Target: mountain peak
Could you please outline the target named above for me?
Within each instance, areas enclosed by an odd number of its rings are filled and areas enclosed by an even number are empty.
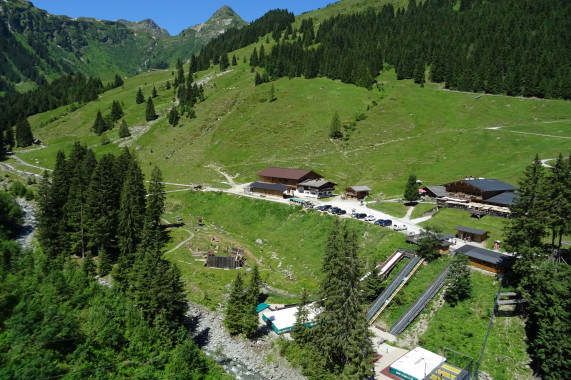
[[[206,22],[190,27],[190,29],[194,30],[198,36],[205,37],[208,39],[225,32],[227,30],[234,27],[239,28],[248,24],[239,15],[228,6],[224,5],[215,12]]]
[[[213,20],[211,19],[227,16],[232,17],[236,15],[236,14],[229,6],[225,5],[224,5],[220,8],[213,14],[209,20]]]
[[[151,19],[147,19],[136,22],[129,21],[121,19],[116,21],[125,25],[132,30],[136,32],[142,30],[148,31],[151,35],[158,36],[169,36],[170,34],[164,29],[160,27]]]

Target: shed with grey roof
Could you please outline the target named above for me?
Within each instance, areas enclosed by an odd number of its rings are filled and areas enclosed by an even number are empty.
[[[441,198],[446,196],[447,195],[446,188],[443,186],[426,186],[421,189],[425,190],[425,193],[428,197],[433,198]]]
[[[512,256],[496,251],[494,251],[466,244],[455,250],[456,253],[463,254],[467,256],[472,266],[473,266],[498,274],[502,274],[513,265],[515,258]]]
[[[453,229],[458,231],[456,236],[460,239],[477,242],[482,243],[487,237],[487,231],[477,229],[463,226],[458,226]]]
[[[346,188],[345,191],[347,198],[363,199],[367,197],[370,194],[371,190],[369,187],[360,185],[356,185],[358,186],[351,186]]]
[[[266,183],[258,181],[251,183],[248,187],[251,192],[256,193],[262,195],[268,195],[272,196],[283,197],[284,192],[291,190],[293,186],[290,186],[278,183]]]

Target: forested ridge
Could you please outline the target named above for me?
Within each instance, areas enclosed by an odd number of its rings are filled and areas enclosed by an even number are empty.
[[[569,35],[571,15],[571,3],[563,0],[527,1],[514,0],[496,1],[464,0],[460,1],[428,0],[421,4],[411,0],[406,9],[395,10],[390,3],[379,12],[370,9],[363,13],[341,14],[325,20],[316,26],[310,18],[304,19],[299,31],[288,27],[283,34],[271,33],[276,43],[262,56],[250,61],[251,65],[264,68],[270,78],[303,76],[307,78],[322,76],[370,88],[385,62],[394,67],[399,79],[413,79],[421,85],[427,80],[438,83],[445,83],[445,87],[452,90],[567,99],[571,98],[571,39]],[[213,50],[220,56],[240,46],[212,41],[201,50],[211,56]]]
[[[206,358],[193,341],[183,324],[186,310],[186,299],[178,268],[161,257],[166,237],[159,219],[165,207],[161,172],[155,167],[147,192],[138,163],[126,149],[118,158],[108,154],[97,161],[92,151],[77,143],[68,158],[61,152],[52,178],[44,177],[38,191],[39,223],[37,233],[40,248],[34,252],[22,249],[10,239],[15,236],[21,213],[17,204],[4,192],[0,193],[0,291],[0,378],[26,379],[33,378],[104,378],[115,377],[196,379],[205,378],[214,379],[227,377],[211,359]],[[113,271],[112,284],[99,284],[94,275],[105,276]]]
[[[101,76],[109,80],[108,74],[134,75],[150,68],[164,69],[175,62],[177,58],[187,59],[211,38],[227,29],[241,26],[247,23],[227,7],[215,13],[209,20],[205,20],[201,34],[189,27],[177,36],[171,36],[149,19],[138,22],[98,20],[88,17],[72,18],[65,16],[52,15],[33,6],[31,2],[24,0],[5,0],[0,7],[0,40],[0,93],[16,91],[15,84],[28,81],[40,85],[61,75],[82,73],[86,75]]]

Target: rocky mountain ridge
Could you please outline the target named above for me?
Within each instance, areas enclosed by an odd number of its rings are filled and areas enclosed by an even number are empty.
[[[136,22],[125,20],[110,21],[86,17],[73,18],[51,14],[34,6],[31,2],[23,0],[4,0],[0,6],[0,36],[4,42],[0,45],[0,93],[15,90],[24,91],[29,88],[61,75],[79,72],[109,80],[116,74],[130,76],[153,68],[164,69],[175,63],[177,59],[187,60],[212,38],[230,28],[243,26],[248,24],[228,6],[223,6],[205,22],[186,29],[176,36],[172,36],[152,20],[147,19]]]

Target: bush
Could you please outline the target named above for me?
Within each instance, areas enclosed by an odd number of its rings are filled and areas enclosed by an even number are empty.
[[[24,198],[26,195],[27,191],[26,186],[19,182],[13,182],[10,188],[10,192],[13,196],[18,197]]]

